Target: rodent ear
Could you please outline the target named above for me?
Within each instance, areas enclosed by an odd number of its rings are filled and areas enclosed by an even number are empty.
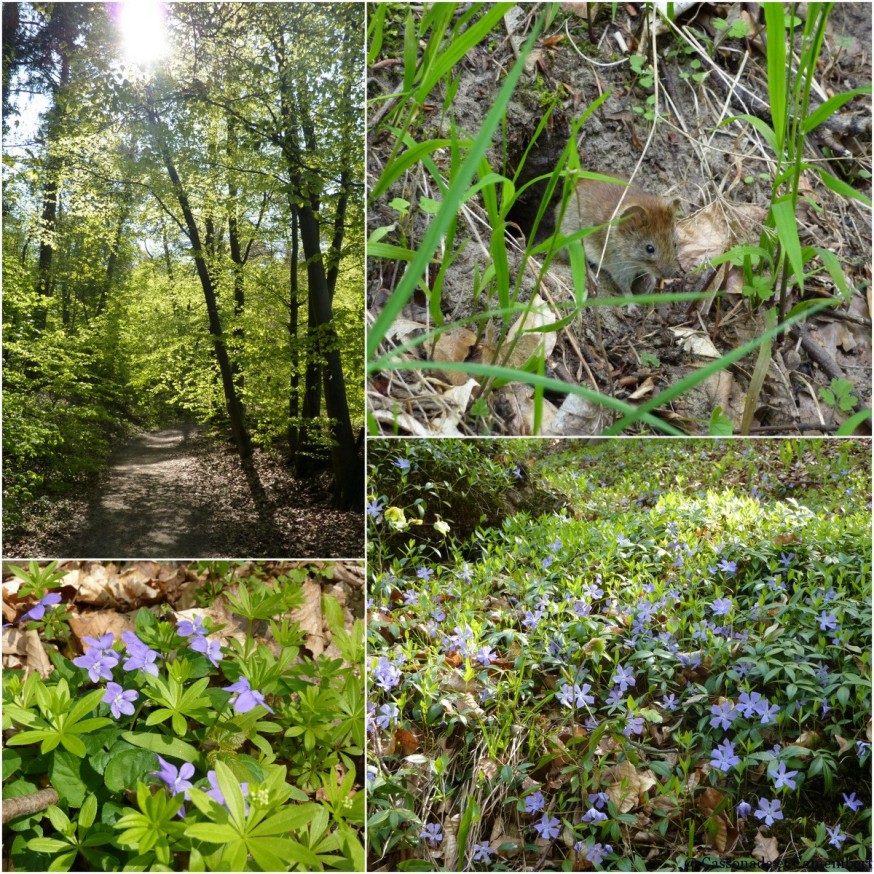
[[[679,198],[675,198],[670,205],[673,212],[676,213],[680,210],[681,206],[681,202]]]
[[[624,223],[632,227],[642,225],[646,220],[647,216],[647,212],[645,208],[638,204],[633,204],[624,209],[619,218],[626,220]]]

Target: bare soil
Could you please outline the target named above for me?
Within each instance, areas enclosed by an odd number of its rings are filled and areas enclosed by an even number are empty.
[[[129,558],[332,558],[364,556],[364,513],[341,512],[330,506],[330,476],[326,473],[309,480],[296,480],[282,462],[257,449],[253,460],[267,500],[257,506],[237,457],[229,445],[216,441],[191,424],[139,432],[114,451],[105,473],[79,494],[51,502],[40,516],[29,520],[28,533],[4,545],[4,557]]]

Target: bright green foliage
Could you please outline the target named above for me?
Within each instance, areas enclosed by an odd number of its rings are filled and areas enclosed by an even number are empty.
[[[345,634],[341,651],[356,656],[357,661],[302,658],[299,646],[279,647],[255,639],[252,625],[245,640],[223,646],[217,668],[177,632],[177,625],[143,609],[136,615],[136,636],[157,654],[158,677],[137,668],[124,669],[125,655],[113,669],[113,680],[135,694],[131,713],[112,713],[105,685],[93,690],[86,670],[73,664],[46,642],[57,670],[47,678],[5,670],[3,680],[3,727],[8,746],[3,755],[4,797],[33,793],[39,782],[53,786],[61,800],[47,811],[15,818],[9,858],[18,870],[195,870],[362,870],[364,800],[358,764],[364,753],[363,624],[359,619]],[[274,604],[273,625],[290,637],[302,635],[285,606],[301,603],[300,586],[313,570],[301,565],[277,574],[271,587],[257,574],[242,583],[229,572],[240,605]],[[243,705],[225,688],[245,678],[263,699]],[[331,628],[343,627],[343,610],[331,595],[321,597]],[[221,792],[224,805],[206,793]],[[36,569],[47,579],[52,570]],[[324,800],[312,800],[319,789]],[[41,634],[50,627],[45,617]]]

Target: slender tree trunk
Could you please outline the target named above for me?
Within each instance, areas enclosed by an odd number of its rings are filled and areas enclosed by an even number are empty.
[[[219,369],[234,441],[241,459],[248,460],[252,453],[251,439],[245,426],[243,409],[237,396],[231,365],[224,339],[218,310],[216,290],[208,269],[199,230],[186,193],[182,185],[171,154],[161,133],[159,116],[150,104],[147,109],[150,128],[163,160],[183,215],[191,244],[196,268],[204,294],[215,355]]]
[[[298,256],[299,247],[296,211],[292,206],[292,240],[290,256],[289,318],[288,327],[290,350],[289,409],[288,441],[290,458],[296,465],[300,450],[300,437],[301,433],[299,424],[300,406],[299,387],[300,383],[299,329],[299,305]]]

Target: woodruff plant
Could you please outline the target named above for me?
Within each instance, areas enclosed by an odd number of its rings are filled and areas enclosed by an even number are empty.
[[[343,659],[301,659],[299,625],[286,619],[270,621],[279,654],[253,637],[254,619],[278,616],[300,600],[297,585],[273,588],[258,584],[240,591],[233,604],[249,622],[247,637],[223,646],[210,635],[219,630],[200,618],[172,623],[142,608],[136,616],[135,631],[84,638],[86,652],[70,660],[55,649],[48,650],[55,669],[48,679],[4,670],[3,725],[7,746],[3,758],[4,797],[24,796],[50,785],[60,797],[55,806],[12,819],[11,860],[18,870],[193,870],[364,870],[360,830],[364,820],[364,792],[356,792],[364,739],[363,624],[359,619],[350,633],[343,628],[343,608],[330,596],[323,597],[323,610]],[[49,620],[55,602],[44,604],[43,616],[26,615],[29,621]],[[312,799],[320,788],[321,803]]]

